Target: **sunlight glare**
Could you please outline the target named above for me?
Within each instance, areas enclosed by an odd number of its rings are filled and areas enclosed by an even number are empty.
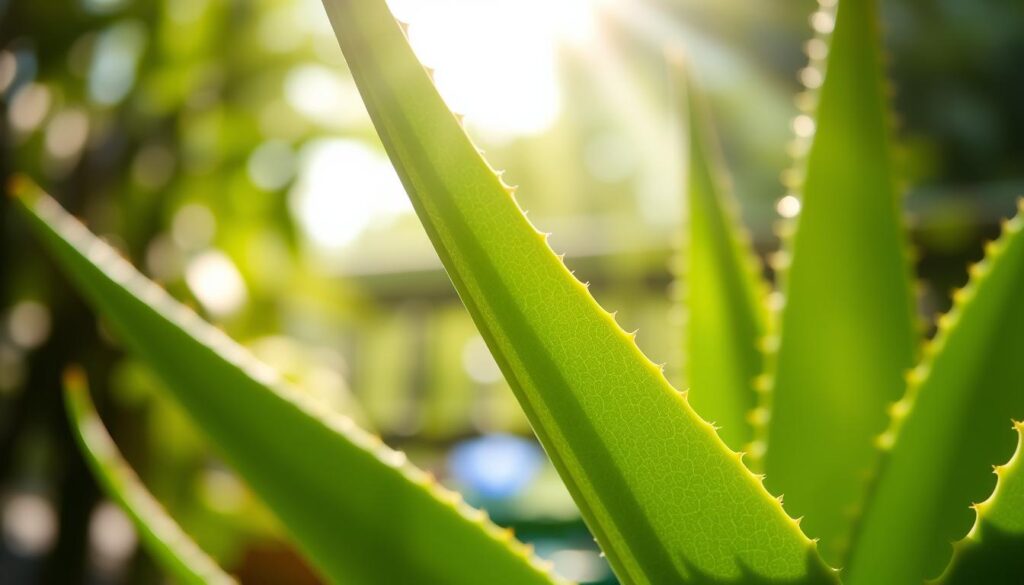
[[[212,249],[202,253],[190,261],[185,270],[185,281],[189,288],[203,307],[212,315],[218,317],[230,316],[238,311],[245,303],[248,297],[246,285],[238,269],[229,257],[222,252]]]
[[[342,130],[360,126],[367,122],[367,114],[355,84],[351,77],[342,76],[332,68],[313,63],[306,63],[294,67],[286,76],[284,82],[284,94],[289,105],[297,112],[312,121],[329,128]]]
[[[776,205],[776,209],[779,215],[784,218],[789,219],[796,217],[800,212],[802,205],[800,200],[796,195],[788,194],[777,201]]]
[[[103,501],[92,512],[88,526],[89,544],[92,560],[102,572],[116,574],[128,562],[138,545],[138,536],[134,526],[131,521],[117,505],[109,501]]]
[[[383,153],[370,148],[359,141],[344,139],[321,139],[306,145],[300,154],[298,177],[291,190],[289,203],[293,215],[313,244],[328,251],[342,248],[356,240],[364,231],[376,225],[389,222],[404,214],[411,213],[412,208],[397,174]]]
[[[390,0],[390,5],[397,18],[408,24],[410,44],[423,63],[434,70],[435,85],[450,107],[465,116],[467,123],[491,140],[499,141],[541,133],[553,124],[561,111],[562,99],[558,73],[558,53],[561,47],[584,45],[596,36],[598,0],[564,0],[552,3],[541,0],[479,0],[472,2],[461,0]]]

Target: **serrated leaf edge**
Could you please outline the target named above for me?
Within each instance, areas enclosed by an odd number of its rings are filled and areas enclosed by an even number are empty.
[[[781,341],[781,315],[786,303],[787,278],[801,215],[790,218],[781,218],[773,224],[773,230],[780,243],[778,251],[769,256],[769,264],[775,275],[776,291],[773,296],[771,309],[776,311],[778,325],[771,336],[765,338],[766,366],[765,373],[758,383],[763,402],[749,415],[756,431],[751,451],[756,465],[761,466],[765,455],[770,446],[767,441],[771,416],[778,352]],[[799,80],[804,89],[793,99],[799,115],[808,116],[817,123],[817,111],[821,90],[827,78],[828,58],[830,53],[839,0],[818,0],[818,9],[809,17],[812,23],[817,19],[824,19],[832,23],[831,28],[823,30],[812,26],[813,36],[806,42],[804,51],[808,58],[806,69],[814,71],[822,81],[815,87],[808,86],[804,75],[800,75]],[[803,184],[809,155],[817,129],[807,136],[794,135],[786,150],[793,159],[793,164],[781,174],[780,180],[786,191],[786,195],[803,202]],[[875,68],[881,73],[883,109],[886,113],[887,136],[886,147],[888,159],[895,160],[894,136],[899,126],[891,103],[895,90],[893,83],[884,73],[887,67],[888,56],[884,49],[879,52]],[[908,282],[913,283],[912,268],[916,253],[909,239],[905,238],[900,250]],[[906,300],[914,329],[923,334],[924,326],[918,316],[914,286],[909,286]],[[904,217],[901,204],[906,192],[896,176],[889,177],[895,197],[892,203],[896,208],[896,217]],[[880,19],[875,19],[870,41],[881,45],[882,32]],[[875,474],[869,470],[862,479],[861,492],[869,491]],[[852,507],[846,511],[847,518],[853,525],[862,513],[860,507]],[[846,542],[836,542],[842,556],[850,543]],[[921,353],[919,348],[915,354],[915,360],[920,359]]]
[[[896,443],[903,423],[912,411],[920,389],[929,376],[933,360],[942,353],[947,339],[958,323],[964,308],[970,304],[982,283],[1007,245],[1010,239],[1024,230],[1024,198],[1019,198],[1017,214],[1011,219],[1001,221],[1001,236],[985,245],[985,256],[978,262],[968,266],[969,280],[965,286],[952,292],[953,306],[937,320],[937,331],[931,340],[924,343],[920,363],[906,373],[907,389],[902,399],[890,404],[888,410],[890,424],[886,431],[876,437],[874,443],[880,459],[873,472],[867,479],[868,486],[860,507],[855,510],[855,521],[849,534],[854,535],[859,529],[859,520],[863,518],[864,504],[870,502],[875,483],[880,476],[882,468],[887,464],[886,457]]]
[[[941,584],[946,582],[955,569],[958,558],[971,548],[982,545],[981,536],[982,528],[987,519],[986,513],[997,503],[1001,490],[1005,489],[1006,475],[1013,472],[1019,473],[1024,472],[1024,422],[1013,421],[1013,427],[1018,435],[1017,447],[1009,460],[1004,465],[997,465],[993,467],[993,472],[998,478],[992,494],[985,500],[970,507],[976,512],[976,519],[970,530],[964,538],[953,543],[953,553],[948,564],[942,574],[937,578],[927,582],[931,584]]]
[[[500,527],[492,522],[487,512],[470,506],[459,493],[442,486],[431,473],[421,470],[410,462],[405,453],[388,447],[381,438],[361,428],[348,416],[332,410],[312,396],[301,392],[290,386],[276,371],[257,359],[247,350],[222,331],[206,322],[193,310],[179,303],[165,290],[145,277],[115,249],[98,239],[76,218],[64,210],[59,203],[26,177],[19,175],[11,180],[9,192],[31,213],[39,216],[118,284],[143,301],[165,318],[180,327],[197,341],[222,357],[229,363],[343,438],[373,455],[382,463],[396,470],[407,480],[425,490],[467,520],[480,527],[487,536],[506,546],[554,583],[568,585],[572,583],[554,573],[552,563],[537,556],[532,546],[518,541],[511,530]]]
[[[746,382],[755,396],[763,392],[763,385],[760,381],[768,361],[767,345],[774,334],[775,316],[769,301],[772,293],[771,285],[765,280],[750,230],[742,220],[741,207],[735,195],[733,182],[721,157],[716,155],[721,149],[710,113],[705,102],[701,108],[704,120],[695,120],[689,114],[689,108],[678,107],[687,110],[680,123],[685,124],[684,159],[689,166],[688,148],[691,134],[688,124],[701,124],[706,150],[710,151],[706,161],[715,193],[714,197],[727,229],[726,237],[737,258],[744,277],[753,287],[753,309],[763,333],[755,348],[762,357],[762,373]],[[687,254],[693,242],[690,237],[681,237],[670,264],[673,280],[670,289],[670,296],[677,310],[678,318],[675,323],[680,329],[685,353],[687,323],[688,319]],[[706,102],[703,95],[690,96],[689,92],[699,91],[689,71],[682,48],[677,46],[666,48],[666,61],[678,72],[673,76],[683,79],[676,82],[674,99],[679,102],[694,100]],[[752,442],[736,452],[745,457],[756,445]],[[756,408],[748,413],[747,421],[754,432]],[[744,463],[755,472],[752,466],[757,458],[744,458]]]

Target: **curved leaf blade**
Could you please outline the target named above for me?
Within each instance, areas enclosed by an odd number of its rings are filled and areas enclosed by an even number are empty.
[[[227,336],[172,299],[27,180],[19,180],[13,189],[36,233],[84,296],[108,319],[127,346],[151,365],[168,389],[239,474],[270,507],[316,567],[332,582],[350,584],[433,582],[471,585],[481,583],[550,585],[552,578],[528,557],[526,548],[451,493],[439,488],[430,476],[407,462],[403,453],[391,450],[343,416],[327,410],[323,405],[283,384],[277,373],[260,363]]]
[[[995,477],[990,473],[992,464],[1007,460],[1014,447],[1006,420],[1024,418],[1024,363],[1019,352],[1024,340],[1024,219],[1020,214],[1006,226],[1002,238],[989,246],[985,261],[973,267],[971,283],[956,295],[956,307],[940,320],[940,331],[926,350],[924,361],[910,373],[911,387],[906,397],[893,406],[893,428],[881,437],[882,446],[891,445],[872,491],[844,573],[844,583],[859,584],[919,582],[939,574],[951,555],[951,543],[965,536],[972,523],[970,505],[991,495]]]
[[[883,96],[876,0],[839,1],[827,57],[824,73],[815,123],[806,114],[795,121],[797,132],[806,134],[816,126],[807,159],[802,201],[784,285],[785,303],[782,313],[764,465],[769,490],[784,494],[787,512],[806,518],[803,526],[808,535],[820,538],[823,557],[835,564],[848,543],[846,535],[876,458],[872,439],[886,429],[885,407],[903,395],[905,371],[912,367],[917,342],[905,241],[891,170],[886,110]],[[815,21],[831,22],[832,13],[823,11]]]
[[[197,546],[149,492],[119,452],[113,440],[103,425],[90,397],[84,373],[73,368],[65,374],[65,401],[68,418],[76,439],[92,471],[108,496],[122,508],[134,524],[145,547],[166,572],[179,582],[190,585],[229,585],[237,583]]]
[[[956,545],[953,560],[938,583],[945,585],[973,585],[981,582],[990,585],[1014,585],[1019,583],[1024,575],[1024,424],[1018,422],[1014,424],[1018,437],[1017,449],[1008,463],[996,467],[997,483],[994,492],[986,501],[974,506],[977,516],[975,523],[967,537]]]
[[[686,320],[685,333],[685,375],[690,403],[701,417],[714,422],[723,441],[733,450],[743,450],[754,440],[749,418],[759,402],[754,380],[763,373],[766,359],[760,347],[767,330],[766,290],[758,272],[758,260],[751,249],[749,237],[740,224],[735,202],[725,188],[727,181],[705,98],[687,73],[681,56],[669,55],[670,63],[685,123],[687,172],[686,177],[687,229],[681,279]]]
[[[382,0],[324,0],[347,61],[380,136],[449,275],[553,461],[620,579],[627,583],[646,584],[752,580],[829,581],[834,577],[815,555],[812,544],[708,425],[700,419],[607,312],[601,308],[549,248],[545,237],[529,223],[498,176],[489,167],[442,100]]]

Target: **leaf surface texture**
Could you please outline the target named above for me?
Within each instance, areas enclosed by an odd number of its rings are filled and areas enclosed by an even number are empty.
[[[955,295],[956,305],[940,322],[940,331],[926,350],[922,363],[909,374],[911,387],[906,397],[892,407],[893,427],[882,436],[881,444],[888,449],[843,573],[845,582],[851,585],[918,582],[938,576],[950,558],[951,544],[966,535],[972,523],[971,505],[987,499],[996,484],[991,467],[1009,459],[1015,446],[1009,420],[1024,418],[1024,362],[1019,351],[1024,343],[1024,234],[1021,214],[1005,226],[1003,237],[989,246],[985,260],[971,269],[971,283]]]
[[[733,450],[744,450],[754,437],[748,418],[759,404],[754,382],[763,372],[765,361],[761,346],[768,322],[764,284],[760,280],[757,259],[752,252],[748,235],[741,228],[735,202],[726,189],[727,182],[705,99],[685,70],[681,60],[675,59],[672,64],[676,85],[681,91],[681,108],[685,122],[687,230],[681,281],[685,314],[685,373],[690,404],[704,418],[715,423],[723,440]]]
[[[1024,426],[1016,422],[1015,427],[1018,434],[1018,445],[1015,454],[1007,464],[996,467],[997,483],[995,491],[986,501],[974,506],[977,517],[973,528],[967,537],[956,545],[952,563],[939,581],[944,585],[973,585],[979,583],[990,585],[1013,585],[1020,582],[1024,574]]]
[[[484,514],[463,504],[456,494],[440,489],[430,476],[409,464],[404,456],[314,399],[284,384],[276,373],[153,284],[36,187],[23,180],[15,188],[37,234],[81,292],[110,323],[126,345],[150,364],[175,398],[247,483],[275,512],[300,547],[325,577],[336,583],[373,585],[381,583],[550,584],[551,579],[509,534],[486,521]]]
[[[887,427],[886,407],[903,396],[905,371],[912,367],[917,343],[900,211],[891,172],[887,114],[884,101],[876,0],[843,0],[835,14],[824,9],[814,20],[834,24],[826,61],[810,65],[825,68],[814,122],[806,113],[794,121],[795,131],[810,140],[796,231],[789,250],[791,265],[777,267],[783,272],[785,304],[782,310],[764,467],[768,489],[784,495],[787,512],[804,518],[803,528],[809,536],[820,538],[822,555],[836,565],[876,456],[872,440]]]
[[[552,252],[545,238],[525,217],[499,176],[489,167],[446,106],[382,0],[324,0],[344,54],[381,139],[446,270],[547,451],[621,581],[633,584],[762,581],[803,582],[833,579],[814,551],[812,544],[707,423],[700,419],[654,365]]]

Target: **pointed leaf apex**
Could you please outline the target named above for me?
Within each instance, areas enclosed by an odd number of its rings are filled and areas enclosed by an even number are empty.
[[[39,189],[29,177],[22,173],[16,173],[9,177],[7,184],[7,193],[10,197],[23,200],[27,203],[31,202],[30,199],[33,192]]]

